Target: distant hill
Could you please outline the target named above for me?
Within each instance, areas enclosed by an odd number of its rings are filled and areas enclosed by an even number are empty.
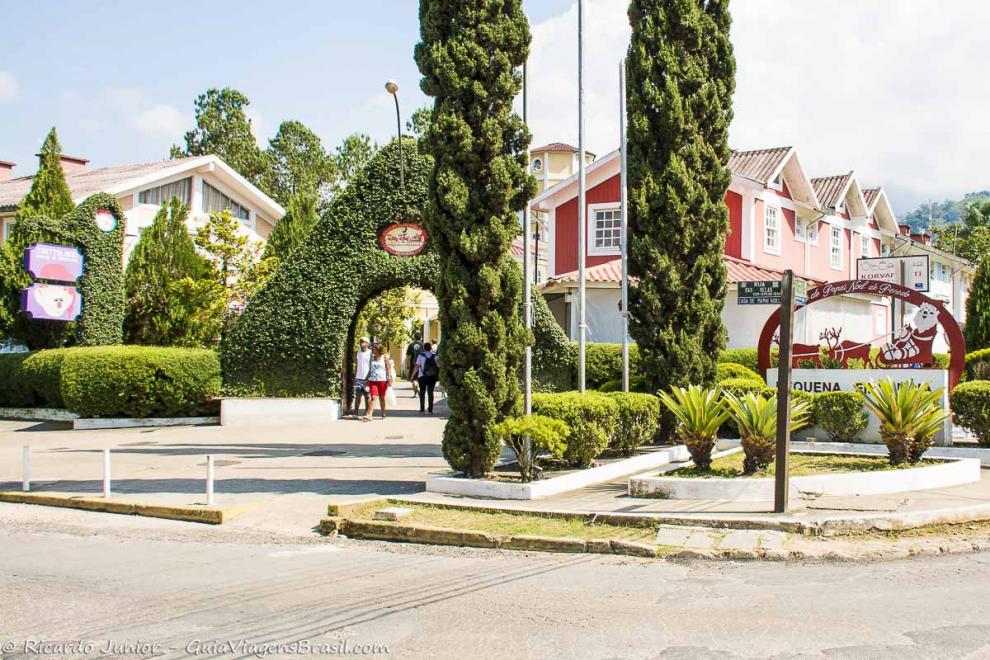
[[[932,227],[944,224],[953,224],[958,222],[963,215],[967,203],[990,198],[990,190],[967,193],[962,200],[947,200],[931,204],[931,224],[929,220],[929,204],[923,204],[900,218],[899,222],[910,225],[913,232],[929,227],[929,223]]]

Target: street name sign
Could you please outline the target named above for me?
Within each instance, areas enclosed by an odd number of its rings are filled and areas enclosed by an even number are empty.
[[[744,305],[780,305],[782,294],[782,285],[780,280],[764,280],[762,281],[742,281],[737,283],[737,304]],[[807,303],[807,281],[794,279],[795,301],[798,306]]]

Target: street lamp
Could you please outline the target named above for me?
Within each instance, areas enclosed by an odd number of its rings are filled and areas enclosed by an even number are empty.
[[[398,141],[398,151],[400,175],[400,186],[404,191],[404,166],[402,156],[402,144],[401,140],[402,136],[401,117],[399,105],[398,92],[399,87],[397,81],[390,80],[385,83],[385,88],[388,93],[393,96],[396,110]]]

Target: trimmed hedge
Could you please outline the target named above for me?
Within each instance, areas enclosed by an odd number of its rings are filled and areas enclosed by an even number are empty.
[[[972,380],[956,386],[950,394],[950,407],[952,411],[954,422],[968,429],[976,435],[981,446],[990,448],[990,381],[984,380]]]
[[[758,371],[758,356],[756,348],[729,348],[723,350],[719,355],[718,362],[719,364],[731,363],[743,365],[755,373]]]
[[[221,387],[220,365],[216,355],[212,350],[134,346],[75,348],[62,362],[61,391],[67,407],[82,417],[176,417],[206,415],[214,408],[211,400],[219,395]]]
[[[630,375],[630,392],[643,393],[648,393],[645,376],[641,375]],[[622,392],[622,380],[620,378],[608,381],[598,387],[598,391],[606,393],[617,392]]]
[[[990,348],[973,351],[967,354],[965,358],[965,375],[968,380],[990,380]]]
[[[0,407],[39,407],[62,408],[64,404],[60,390],[60,372],[63,359],[73,349],[55,349],[28,353],[0,354]]]
[[[630,457],[639,447],[651,444],[658,430],[661,411],[659,398],[651,394],[614,392],[607,395],[617,403],[619,407],[616,429],[609,445],[609,449]]]
[[[815,396],[814,401],[814,413],[819,427],[829,435],[830,439],[836,442],[855,442],[857,435],[867,427],[868,417],[863,401],[863,396],[858,392],[835,391],[822,393]]]
[[[23,376],[23,364],[31,354],[27,353],[12,353],[8,354],[0,354],[0,407],[31,407],[33,403],[30,393]]]
[[[580,467],[586,467],[606,449],[615,433],[620,411],[619,405],[610,396],[596,392],[590,391],[583,394],[576,392],[534,394],[532,404],[533,413],[552,418],[565,423],[571,430],[563,457],[569,464]]]
[[[622,370],[622,359],[621,344],[615,343],[587,343],[586,348],[586,387],[591,388],[598,388],[607,382],[617,379],[621,382]],[[640,363],[638,347],[630,342],[629,349],[630,379],[640,372]]]
[[[729,378],[718,383],[718,386],[724,391],[738,397],[751,393],[757,394],[765,398],[773,397],[774,388],[769,387],[760,379],[759,381],[749,378]]]
[[[743,365],[736,363],[719,363],[717,366],[717,381],[720,382],[732,378],[746,378],[760,381],[762,384],[765,380],[755,371]]]

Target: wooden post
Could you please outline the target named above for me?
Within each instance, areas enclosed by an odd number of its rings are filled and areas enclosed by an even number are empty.
[[[789,269],[784,272],[781,285],[780,320],[780,346],[777,375],[777,415],[774,513],[784,513],[788,512],[789,478],[790,426],[791,416],[790,412],[792,376],[791,369],[795,299],[794,292],[793,271]]]

